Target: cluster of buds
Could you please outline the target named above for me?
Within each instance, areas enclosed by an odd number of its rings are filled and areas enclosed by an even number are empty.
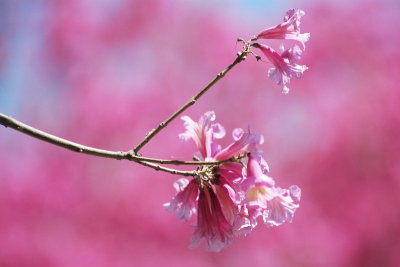
[[[267,175],[268,166],[259,147],[264,141],[262,136],[249,130],[235,129],[232,134],[234,141],[223,149],[215,140],[225,137],[225,131],[222,125],[215,123],[215,116],[214,111],[206,112],[197,123],[187,116],[182,117],[186,131],[179,136],[184,140],[193,139],[199,151],[194,155],[200,160],[212,162],[223,162],[216,165],[203,165],[197,169],[197,175],[190,181],[184,178],[180,179],[174,183],[177,193],[170,203],[164,205],[169,212],[175,212],[179,219],[186,222],[196,215],[197,219],[195,228],[190,247],[197,247],[204,237],[206,244],[206,250],[217,252],[232,243],[236,236],[249,234],[257,225],[257,220],[260,216],[267,226],[278,226],[285,222],[291,222],[295,211],[299,206],[301,191],[297,186],[290,186],[288,190],[277,187],[274,180]]]

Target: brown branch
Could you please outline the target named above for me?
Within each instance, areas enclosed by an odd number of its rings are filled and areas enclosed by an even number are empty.
[[[130,160],[141,164],[147,166],[156,170],[184,176],[195,176],[198,174],[194,171],[182,171],[168,168],[160,166],[156,164],[144,162],[138,157],[134,157],[130,152],[112,151],[100,149],[82,145],[47,133],[32,127],[10,117],[0,113],[0,124],[5,126],[16,130],[30,136],[63,148],[76,152],[100,157],[111,158],[119,160]]]
[[[242,159],[248,156],[245,154],[230,158],[225,160],[217,161],[189,161],[173,160],[169,160],[153,158],[139,156],[132,154],[132,157],[138,160],[139,161],[152,162],[161,164],[182,165],[198,165],[196,166],[205,165],[219,165],[225,163],[234,162],[238,162]]]
[[[82,145],[56,136],[50,134],[32,127],[4,114],[0,113],[0,125],[11,128],[30,136],[63,148],[76,152],[100,157],[111,158],[119,160],[129,160],[154,169],[158,171],[162,171],[177,175],[188,176],[197,176],[197,171],[183,171],[164,167],[153,163],[177,165],[217,165],[229,162],[237,162],[247,155],[243,155],[220,161],[191,161],[169,160],[151,158],[134,155],[131,151],[125,152],[104,150]]]
[[[229,162],[237,162],[248,155],[242,155],[221,161],[190,161],[168,160],[144,157],[138,154],[139,150],[151,140],[151,139],[184,111],[191,106],[196,103],[196,101],[229,72],[234,66],[246,59],[247,54],[252,53],[250,49],[251,46],[249,42],[243,42],[244,46],[242,52],[239,52],[236,58],[226,69],[222,71],[210,82],[194,96],[184,105],[164,121],[160,123],[157,127],[150,131],[142,141],[133,149],[127,152],[104,150],[82,145],[56,136],[50,134],[32,127],[1,113],[0,114],[0,124],[11,128],[30,136],[52,144],[61,147],[80,153],[101,157],[110,158],[121,160],[123,159],[133,161],[156,170],[184,176],[196,176],[198,175],[197,171],[184,171],[163,167],[157,164],[186,165],[217,165]]]

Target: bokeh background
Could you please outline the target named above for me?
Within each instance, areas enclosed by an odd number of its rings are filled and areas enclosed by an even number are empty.
[[[266,142],[263,146],[272,175],[283,188],[295,184],[303,189],[303,197],[293,223],[272,229],[259,225],[250,236],[237,239],[233,245],[219,253],[187,248],[193,229],[191,224],[181,222],[163,209],[162,204],[169,201],[175,193],[172,184],[179,177],[154,171],[133,163],[82,155],[47,144],[0,126],[0,266],[288,266],[400,266],[400,260],[400,67],[399,2],[387,0],[346,1],[170,0],[74,0],[38,1],[0,0],[0,111],[35,127],[86,145],[113,150],[128,150],[140,141],[145,133],[174,111],[232,61],[240,47],[235,41],[237,37],[249,38],[264,28],[280,23],[286,10],[293,7],[304,9],[307,13],[302,22],[302,32],[312,32],[302,63],[309,66],[302,79],[292,81],[290,95],[282,95],[278,86],[267,78],[268,63],[249,58],[230,73],[185,114],[197,119],[206,111],[215,110],[218,120],[230,131],[235,128],[251,126],[253,130],[264,134]],[[176,120],[141,151],[144,155],[175,159],[190,159],[195,150],[194,144],[180,142],[177,135],[183,131],[182,121]],[[231,141],[229,134],[224,144]]]

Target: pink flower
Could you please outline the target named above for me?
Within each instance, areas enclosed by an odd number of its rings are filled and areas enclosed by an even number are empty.
[[[298,9],[299,10],[289,9],[284,17],[284,22],[274,27],[267,28],[259,33],[256,37],[258,39],[290,39],[298,41],[301,43],[303,50],[305,49],[305,43],[310,39],[310,33],[300,33],[300,21],[301,17],[305,15],[305,11]]]
[[[278,225],[291,220],[297,207],[300,196],[300,189],[293,185],[288,191],[275,187],[275,181],[266,174],[268,167],[263,157],[263,152],[257,148],[264,141],[263,136],[249,131],[245,132],[241,129],[234,129],[233,134],[234,142],[223,149],[214,140],[225,136],[225,130],[220,124],[214,123],[215,119],[214,111],[206,112],[197,123],[188,117],[184,117],[186,132],[179,136],[184,140],[193,139],[199,149],[200,155],[205,161],[218,161],[225,160],[249,153],[247,167],[241,162],[228,162],[212,165],[205,165],[198,167],[196,176],[190,182],[186,179],[181,179],[174,183],[177,193],[170,203],[164,204],[168,212],[176,212],[176,216],[183,221],[188,221],[194,213],[198,215],[190,247],[197,247],[204,238],[207,251],[219,251],[233,242],[235,236],[248,234],[257,224],[258,217],[262,217],[268,226]]]
[[[305,49],[305,43],[310,39],[310,33],[300,33],[300,20],[303,15],[304,17],[305,12],[301,10],[289,9],[284,17],[284,22],[276,26],[265,29],[252,39],[254,41],[260,39],[291,39],[300,42],[302,49],[295,45],[293,48],[285,50],[282,45],[281,53],[277,52],[270,47],[263,44],[253,43],[252,46],[260,49],[267,58],[275,67],[269,69],[268,74],[269,78],[277,82],[278,85],[282,85],[282,93],[288,93],[290,89],[286,86],[292,77],[299,79],[307,68],[305,65],[299,65],[295,63],[300,59],[302,51]]]
[[[200,194],[198,202],[198,217],[196,230],[194,232],[191,243],[189,247],[193,248],[198,246],[203,237],[206,241],[206,250],[209,251],[219,252],[223,248],[227,246],[233,242],[233,232],[232,225],[227,221],[222,209],[220,202],[213,190],[209,187],[206,187],[200,190]]]
[[[190,182],[186,179],[180,179],[174,183],[177,193],[171,202],[164,204],[168,212],[176,212],[176,216],[181,220],[186,222],[190,219],[192,215],[197,213],[197,222],[191,243],[189,247],[193,248],[199,245],[202,238],[206,240],[206,250],[217,252],[228,245],[233,241],[233,226],[236,220],[240,203],[243,198],[243,194],[240,190],[239,186],[235,184],[239,176],[235,168],[231,168],[233,163],[227,163],[227,166],[212,170],[215,174],[208,178],[201,176],[197,177]]]
[[[181,178],[174,183],[174,187],[177,191],[176,195],[170,203],[163,204],[168,212],[176,212],[176,216],[181,220],[185,222],[189,220],[194,213],[196,213],[197,198],[199,193],[199,185],[195,179],[189,182],[186,178]]]
[[[291,222],[295,212],[299,206],[298,203],[300,200],[301,191],[299,187],[295,186],[291,186],[288,190],[275,187],[275,182],[272,178],[267,176],[263,171],[258,160],[250,156],[247,167],[247,176],[243,185],[246,195],[244,202],[245,208],[241,209],[247,212],[252,229],[257,225],[257,217],[262,216],[265,224],[268,226],[277,226],[285,222]]]
[[[285,85],[289,83],[291,78],[294,77],[298,79],[302,76],[303,72],[308,69],[306,65],[299,65],[295,63],[299,60],[302,52],[298,46],[285,50],[282,46],[282,51],[281,55],[268,46],[262,44],[254,43],[253,46],[260,49],[263,53],[274,66],[274,67],[269,69],[268,73],[268,77],[273,80],[277,82],[277,84],[283,86],[282,93],[289,93],[289,88]]]
[[[176,211],[177,217],[184,221],[188,220],[192,214],[197,213],[197,222],[192,241],[190,247],[196,247],[203,237],[206,241],[206,249],[212,251],[218,251],[232,242],[233,238],[233,226],[236,222],[239,210],[239,205],[243,198],[243,192],[238,184],[242,181],[242,172],[243,166],[239,163],[229,162],[215,166],[208,165],[197,168],[198,175],[190,183],[185,179],[180,179],[174,184],[178,192],[171,202],[165,205],[168,211],[172,212]],[[181,134],[180,138],[184,140],[192,139],[196,144],[202,158],[207,161],[213,161],[227,159],[237,156],[246,149],[252,139],[250,133],[242,136],[226,149],[222,149],[214,140],[225,136],[225,129],[219,123],[214,123],[215,119],[215,115],[213,111],[205,113],[197,122],[186,116],[182,118],[185,122],[184,125],[186,129],[185,133]]]
[[[213,140],[223,138],[225,135],[225,129],[218,123],[213,123],[216,117],[214,111],[208,111],[200,118],[199,122],[194,122],[191,118],[187,116],[183,116],[181,120],[184,120],[184,127],[186,128],[186,132],[179,135],[179,137],[183,140],[193,139],[197,146],[201,155],[205,159],[212,157],[216,149],[215,144]]]
[[[300,199],[301,191],[299,187],[292,185],[289,189],[273,188],[266,188],[267,194],[266,198],[268,206],[266,210],[263,211],[263,217],[264,223],[268,226],[278,226],[285,222],[291,222],[293,218],[294,214],[296,210],[299,206],[298,202]]]
[[[239,185],[240,180],[241,176],[233,170],[229,169],[229,166],[225,166],[223,165],[219,168],[215,170],[216,174],[215,180],[213,182],[213,187],[215,190],[215,192],[222,205],[223,211],[226,217],[230,224],[234,223],[239,210],[238,206],[241,202],[244,194]]]
[[[261,166],[260,162],[257,158],[250,155],[248,160],[244,182],[242,184],[242,188],[245,193],[245,198],[242,205],[240,209],[241,211],[240,216],[245,218],[246,223],[240,227],[240,234],[246,235],[251,232],[252,229],[257,226],[257,218],[263,215],[263,211],[267,209],[266,187],[272,187],[275,185],[275,181],[270,177],[265,174],[266,169]]]
[[[243,129],[238,128],[234,130],[232,134],[235,141],[235,142],[231,144],[225,148],[221,150],[216,153],[215,158],[217,160],[225,160],[230,158],[241,153],[248,151],[248,148],[257,144],[262,144],[264,141],[262,136],[256,133],[252,133],[249,129],[248,132],[244,132]]]

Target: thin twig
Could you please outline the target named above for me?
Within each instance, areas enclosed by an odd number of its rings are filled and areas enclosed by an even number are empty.
[[[144,162],[138,159],[140,157],[132,157],[132,154],[129,152],[113,151],[104,150],[82,145],[47,133],[32,127],[10,117],[0,113],[0,124],[11,128],[28,135],[41,140],[55,145],[61,147],[80,153],[101,157],[117,159],[118,160],[122,160],[122,159],[134,161],[143,165],[147,166],[156,170],[184,176],[195,176],[197,175],[195,171],[183,171],[162,167],[156,164]]]
[[[173,174],[184,176],[194,176],[192,177],[198,176],[197,172],[195,171],[182,171],[174,169],[163,167],[159,165],[152,163],[144,161],[134,161],[142,165],[147,166],[156,170],[157,171],[162,171],[167,172]]]
[[[4,114],[0,113],[0,125],[14,129],[30,136],[52,144],[76,152],[100,157],[111,158],[119,160],[130,160],[157,170],[184,176],[195,176],[197,175],[196,171],[183,171],[160,166],[154,163],[164,164],[179,165],[218,165],[230,162],[237,162],[247,155],[242,155],[225,160],[219,161],[191,161],[169,160],[151,158],[134,155],[131,150],[127,152],[117,151],[112,151],[94,148],[76,143],[50,134],[32,127]]]
[[[116,151],[111,151],[99,149],[94,148],[86,146],[55,136],[32,127],[4,114],[0,113],[0,124],[6,127],[9,127],[28,135],[46,142],[77,152],[101,157],[119,159],[124,159],[125,155],[124,152]]]
[[[250,43],[244,41],[244,46],[242,52],[239,52],[235,60],[226,69],[222,71],[209,83],[194,96],[183,106],[155,128],[149,132],[139,145],[127,152],[104,150],[82,145],[47,133],[32,127],[8,116],[0,113],[0,124],[46,142],[80,153],[96,156],[120,160],[124,159],[136,162],[142,165],[147,166],[156,170],[184,176],[196,176],[198,175],[197,171],[183,171],[164,167],[153,163],[179,165],[218,165],[229,162],[237,162],[248,155],[243,155],[220,161],[190,161],[168,160],[144,157],[138,154],[139,150],[172,121],[184,111],[191,106],[205,93],[215,84],[227,74],[232,68],[245,59],[248,54],[252,53],[250,49]]]
[[[143,140],[132,150],[135,155],[137,155],[140,149],[145,145],[158,133],[164,128],[172,121],[189,107],[196,103],[197,100],[205,93],[215,84],[221,79],[235,66],[246,58],[247,54],[251,53],[249,44],[245,44],[242,52],[239,52],[235,60],[224,70],[217,74],[217,76],[201,90],[194,96],[184,105],[169,117],[158,125],[157,127],[148,132]]]
[[[132,158],[136,159],[138,161],[152,162],[161,164],[182,165],[198,165],[196,166],[205,165],[219,165],[225,163],[234,162],[238,162],[242,159],[248,156],[245,154],[227,159],[226,160],[216,161],[189,161],[173,160],[169,160],[153,158],[145,157],[134,155],[132,153]]]

